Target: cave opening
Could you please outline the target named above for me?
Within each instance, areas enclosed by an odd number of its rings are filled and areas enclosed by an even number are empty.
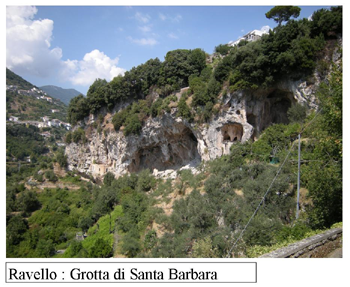
[[[137,151],[129,167],[129,172],[138,172],[147,168],[151,170],[156,169],[159,171],[163,171],[169,169],[176,169],[188,164],[193,160],[200,157],[197,148],[198,140],[189,128],[185,128],[180,134],[165,134],[162,142],[141,148]]]
[[[243,128],[241,124],[235,123],[233,124],[225,124],[221,129],[222,135],[223,137],[223,141],[227,141],[234,142],[241,141],[243,134]]]
[[[269,102],[269,118],[270,124],[276,123],[277,124],[281,123],[286,124],[290,121],[288,121],[287,113],[288,109],[292,106],[292,101],[293,97],[292,93],[279,90],[276,90],[270,94],[267,98]]]
[[[287,114],[288,109],[290,108],[295,101],[292,92],[277,89],[270,93],[265,100],[262,112],[262,116],[257,124],[256,122],[257,133],[261,132],[272,124],[288,124],[289,122]],[[254,119],[249,119],[252,120]]]
[[[253,128],[253,132],[251,138],[254,142],[255,141],[258,135],[257,129],[258,127],[257,128],[257,123],[256,116],[253,114],[248,114],[247,117],[247,121]]]

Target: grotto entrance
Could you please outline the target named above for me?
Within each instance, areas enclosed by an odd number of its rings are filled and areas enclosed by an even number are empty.
[[[225,141],[236,142],[241,141],[243,134],[243,129],[242,125],[237,123],[232,123],[234,124],[226,124],[221,128],[221,132],[223,137],[223,141]]]
[[[271,93],[270,93],[264,101],[262,112],[262,116],[260,118],[260,122],[256,122],[256,126],[253,127],[257,129],[258,134],[272,124],[286,124],[289,122],[287,114],[288,109],[292,106],[292,102],[294,102],[293,94],[290,92],[279,90],[275,90]]]
[[[190,129],[186,127],[181,133],[173,134],[168,133],[164,134],[162,142],[140,148],[136,153],[129,167],[129,172],[137,172],[143,169],[149,169],[151,170],[156,169],[159,171],[163,171],[169,169],[176,169],[188,164],[192,161],[200,158],[197,148],[197,139]]]

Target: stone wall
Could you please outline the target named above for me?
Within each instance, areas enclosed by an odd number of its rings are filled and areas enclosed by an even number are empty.
[[[320,258],[325,257],[332,251],[342,246],[342,228],[336,228],[327,231],[323,233],[307,238],[283,248],[276,250],[264,255],[260,256],[260,258]]]

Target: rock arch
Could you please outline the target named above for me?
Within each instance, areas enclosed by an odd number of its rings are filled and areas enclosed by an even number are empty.
[[[221,132],[223,137],[223,141],[238,142],[238,141],[240,142],[242,138],[243,134],[243,128],[241,124],[235,123],[231,123],[233,124],[226,124],[221,128]]]

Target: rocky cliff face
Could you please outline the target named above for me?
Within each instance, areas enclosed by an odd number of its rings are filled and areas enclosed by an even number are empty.
[[[292,104],[297,102],[313,108],[317,107],[314,95],[315,84],[309,85],[305,82],[285,81],[268,90],[241,91],[229,94],[221,100],[221,108],[219,113],[208,123],[200,125],[188,122],[182,118],[176,117],[177,109],[173,107],[171,112],[157,118],[149,118],[144,125],[140,136],[132,135],[125,137],[121,131],[116,132],[111,123],[111,116],[105,118],[104,129],[109,132],[98,133],[91,125],[93,121],[91,117],[85,121],[88,140],[86,144],[70,144],[65,148],[70,170],[74,169],[91,174],[95,177],[102,177],[107,172],[111,172],[118,176],[131,172],[137,172],[148,167],[157,176],[176,177],[176,170],[184,168],[194,168],[202,161],[210,160],[229,153],[231,146],[238,142],[244,142],[250,139],[255,140],[262,130],[274,123],[287,123],[287,110]]]

